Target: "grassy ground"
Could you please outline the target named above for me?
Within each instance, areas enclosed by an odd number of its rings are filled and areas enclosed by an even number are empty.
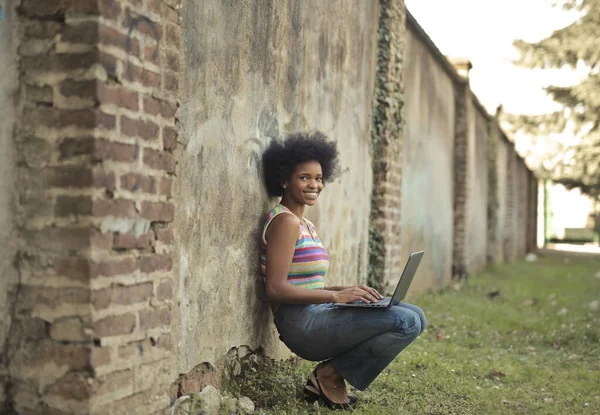
[[[548,257],[532,263],[522,262],[490,268],[480,275],[472,277],[460,287],[449,288],[441,293],[423,296],[413,301],[423,308],[429,320],[429,326],[425,333],[403,352],[367,391],[359,394],[361,403],[352,413],[365,414],[600,414],[600,313],[598,304],[600,291],[600,260]],[[242,383],[232,386],[233,393],[245,393],[258,404],[257,413],[282,414],[330,413],[324,406],[306,404],[299,399],[302,383],[313,365],[304,362],[275,364],[270,370],[248,373]]]

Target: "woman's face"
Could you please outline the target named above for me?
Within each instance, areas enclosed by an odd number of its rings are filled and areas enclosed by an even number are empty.
[[[289,180],[287,181],[285,191],[288,196],[297,203],[311,206],[315,204],[320,193],[323,189],[322,170],[320,163],[316,161],[309,161],[297,165]]]

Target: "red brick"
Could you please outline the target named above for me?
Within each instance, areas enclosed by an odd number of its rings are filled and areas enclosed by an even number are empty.
[[[169,228],[157,228],[155,231],[158,240],[163,243],[166,244],[170,245],[173,241],[174,237],[173,235],[173,231]]]
[[[91,274],[91,264],[89,260],[81,257],[69,257],[65,258],[61,258],[55,262],[55,270],[57,275],[71,279],[81,281],[88,281]]]
[[[60,143],[59,148],[59,161],[83,155],[87,155],[91,154],[94,147],[94,141],[93,137],[84,137],[80,138],[69,138],[65,139]]]
[[[108,289],[94,290],[91,295],[91,303],[95,310],[99,310],[107,308],[110,304],[111,300],[111,288],[106,288]]]
[[[35,318],[25,317],[23,318],[12,320],[12,326],[16,331],[16,336],[26,342],[30,340],[36,341],[40,340],[49,339],[48,323],[40,318]]]
[[[100,43],[117,47],[125,51],[129,54],[135,56],[139,56],[140,47],[138,40],[118,31],[118,30],[112,28],[101,24],[98,31],[98,39]]]
[[[144,175],[132,173],[128,173],[121,177],[121,188],[133,192],[139,192],[152,194],[156,193],[156,186],[155,179],[152,177]]]
[[[29,108],[24,111],[23,120],[26,124],[34,126],[39,125],[52,128],[74,127],[91,129],[100,128],[114,128],[116,123],[115,116],[91,109],[60,109],[52,107],[38,107],[36,108]]]
[[[83,22],[76,24],[67,24],[62,31],[61,36],[61,40],[64,42],[74,43],[93,44],[97,43],[98,40],[99,24],[96,22],[87,21],[89,22]]]
[[[53,39],[57,35],[63,30],[63,25],[58,22],[52,21],[28,20],[23,21],[24,31],[25,38],[30,39]]]
[[[94,249],[108,251],[112,249],[112,241],[113,237],[112,233],[108,232],[109,233],[102,233],[99,229],[94,229],[91,234],[91,239],[90,243],[91,247],[96,248]]]
[[[54,104],[53,89],[49,86],[42,86],[40,87],[32,85],[25,85],[25,95],[27,100],[38,103],[49,104]]]
[[[97,0],[23,0],[19,9],[20,13],[28,17],[41,18],[56,18],[64,16],[66,12],[86,13],[90,13],[94,14],[98,12]]]
[[[68,97],[72,97],[74,96],[82,98],[93,99],[95,100],[96,96],[97,84],[98,84],[96,80],[92,80],[76,81],[68,79],[61,83],[60,87],[60,91],[63,96]]]
[[[170,73],[166,73],[164,79],[164,88],[169,91],[173,92],[177,92],[179,89],[179,83],[178,76],[174,74]]]
[[[146,301],[152,297],[152,293],[153,287],[151,282],[144,283],[127,286],[119,285],[113,285],[112,287],[92,292],[92,303],[95,309],[97,310],[105,308],[112,304],[123,305],[135,304]]]
[[[96,0],[98,3],[101,15],[105,18],[118,21],[121,15],[122,9],[119,0]]]
[[[125,108],[136,112],[139,109],[137,92],[118,86],[109,86],[105,84],[98,85],[98,99],[100,104],[107,104],[114,105],[121,108]]]
[[[135,328],[136,320],[135,315],[131,314],[122,314],[124,315],[112,316],[104,318],[94,323],[94,331],[96,337],[108,337],[129,334],[133,332]]]
[[[176,164],[175,159],[172,154],[161,151],[154,150],[147,147],[144,151],[143,156],[144,164],[152,168],[159,170],[163,170],[167,172],[171,173],[175,172],[175,168]]]
[[[114,249],[144,249],[153,246],[155,238],[154,237],[154,233],[151,229],[149,232],[143,235],[136,237],[130,233],[120,234],[122,233],[116,233],[114,239],[114,244],[113,242]]]
[[[92,202],[91,197],[87,196],[66,196],[62,195],[57,197],[56,201],[55,210],[55,215],[59,217],[73,215],[89,215],[92,210]]]
[[[156,124],[150,121],[146,121],[138,119],[134,120],[123,115],[121,117],[121,133],[127,136],[132,137],[140,137],[147,140],[153,140],[158,138],[159,128]]]
[[[143,58],[147,61],[155,64],[158,65],[160,64],[160,55],[158,47],[158,45],[151,45],[153,46],[148,46],[144,48],[144,53]]]
[[[98,368],[105,365],[109,364],[111,360],[110,357],[110,349],[106,348],[98,347],[92,347],[90,355],[90,365],[94,368]]]
[[[157,288],[157,298],[159,301],[170,300],[172,299],[172,281],[169,279],[162,279]]]
[[[59,366],[67,366],[71,370],[79,371],[87,369],[90,360],[91,352],[90,348],[82,345],[60,344],[55,344],[51,346],[54,348],[54,362]]]
[[[21,72],[37,71],[50,72],[60,72],[87,69],[98,61],[98,54],[95,50],[91,52],[73,53],[58,53],[47,55],[41,55],[22,57],[20,63]]]
[[[153,287],[152,282],[148,282],[144,283],[128,286],[113,286],[112,303],[123,305],[144,302],[151,298],[153,293]]]
[[[172,186],[173,180],[169,178],[163,178],[160,183],[160,193],[170,198],[172,197]]]
[[[93,159],[97,161],[111,160],[120,162],[131,163],[135,162],[138,158],[139,150],[138,146],[110,141],[101,139],[95,140],[94,146]]]
[[[110,216],[119,217],[133,217],[136,215],[136,211],[134,202],[130,200],[120,199],[102,199],[94,201],[92,209],[92,215],[98,217]]]
[[[88,399],[92,394],[92,387],[88,384],[87,379],[92,375],[87,372],[68,372],[59,380],[51,384],[46,392],[50,396],[55,395],[67,400],[84,401]]]
[[[145,219],[155,222],[169,222],[173,220],[174,216],[174,204],[167,202],[155,202],[143,201],[141,208],[141,216]]]
[[[139,312],[140,326],[141,329],[146,329],[169,325],[171,321],[171,311],[167,308],[160,309],[142,310]]]
[[[161,100],[157,99],[151,96],[146,96],[144,99],[144,111],[149,114],[154,115],[161,114],[165,118],[170,118],[174,117],[177,109],[177,105]]]
[[[28,244],[28,249],[31,248],[34,253],[36,249],[46,251],[45,254],[51,257],[53,256],[64,255],[65,252],[73,251],[74,252],[89,248],[91,243],[90,238],[93,231],[87,227],[61,227],[49,226],[44,228],[35,230],[27,229],[22,232],[24,241]]]
[[[136,259],[129,257],[125,257],[127,258],[112,260],[108,260],[91,264],[91,277],[99,277],[103,276],[108,277],[125,274],[129,274],[137,270],[138,265]]]
[[[42,306],[54,309],[58,308],[66,304],[84,304],[90,301],[90,291],[85,288],[58,288],[39,286],[34,286],[22,285],[19,290],[19,300],[16,307],[20,310],[30,310],[38,306]]]
[[[147,6],[149,11],[156,14],[160,14],[161,10],[160,5],[161,4],[160,0],[148,0]]]
[[[153,254],[140,257],[140,271],[144,273],[149,273],[157,271],[170,271],[172,267],[172,260],[170,255]]]
[[[165,150],[167,150],[171,151],[176,149],[178,144],[177,142],[178,132],[174,128],[168,127],[164,127],[163,130],[163,145]]]
[[[104,187],[110,190],[115,190],[115,178],[113,173],[105,173],[100,170],[93,170],[89,168],[76,166],[60,166],[46,169],[46,182],[49,186],[60,187],[72,187],[76,188],[91,187]]]
[[[144,86],[149,87],[158,87],[160,84],[160,75],[147,69],[142,68],[132,63],[128,63],[125,67],[126,79],[131,82],[137,83]]]
[[[167,53],[166,58],[167,56],[167,68],[177,73],[180,71],[180,58],[179,54],[175,53]]]

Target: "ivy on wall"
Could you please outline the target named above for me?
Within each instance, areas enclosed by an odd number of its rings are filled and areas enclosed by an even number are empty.
[[[499,208],[498,187],[498,178],[496,162],[497,156],[496,154],[500,131],[497,117],[493,117],[488,122],[487,158],[488,164],[488,202],[487,206],[488,222],[488,246],[495,248],[499,242],[497,235],[498,212]],[[496,252],[488,250],[488,262],[495,262]]]
[[[402,79],[404,16],[404,0],[380,0],[380,14],[378,28],[378,50],[373,112],[373,127],[371,133],[371,150],[373,174],[373,188],[371,202],[369,237],[369,251],[368,284],[376,288],[381,288],[384,281],[385,247],[386,240],[383,231],[375,224],[375,220],[381,217],[380,204],[383,203],[384,193],[382,189],[391,160],[386,150],[392,141],[400,139],[403,128],[403,98]]]

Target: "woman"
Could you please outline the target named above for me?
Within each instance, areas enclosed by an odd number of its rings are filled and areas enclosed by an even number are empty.
[[[310,361],[322,361],[309,376],[304,393],[309,402],[319,399],[331,408],[341,409],[348,408],[356,403],[356,397],[348,395],[345,380],[359,390],[364,390],[406,346],[418,337],[425,327],[426,321],[424,314],[418,307],[404,303],[384,309],[337,309],[334,304],[356,301],[373,302],[383,298],[378,291],[365,285],[328,287],[324,284],[329,262],[327,254],[312,223],[304,217],[305,206],[314,206],[325,184],[336,176],[338,153],[336,144],[327,140],[321,132],[292,134],[282,143],[273,141],[262,157],[267,191],[272,196],[281,196],[281,201],[268,213],[261,241],[261,266],[276,326],[283,342],[297,355]]]

